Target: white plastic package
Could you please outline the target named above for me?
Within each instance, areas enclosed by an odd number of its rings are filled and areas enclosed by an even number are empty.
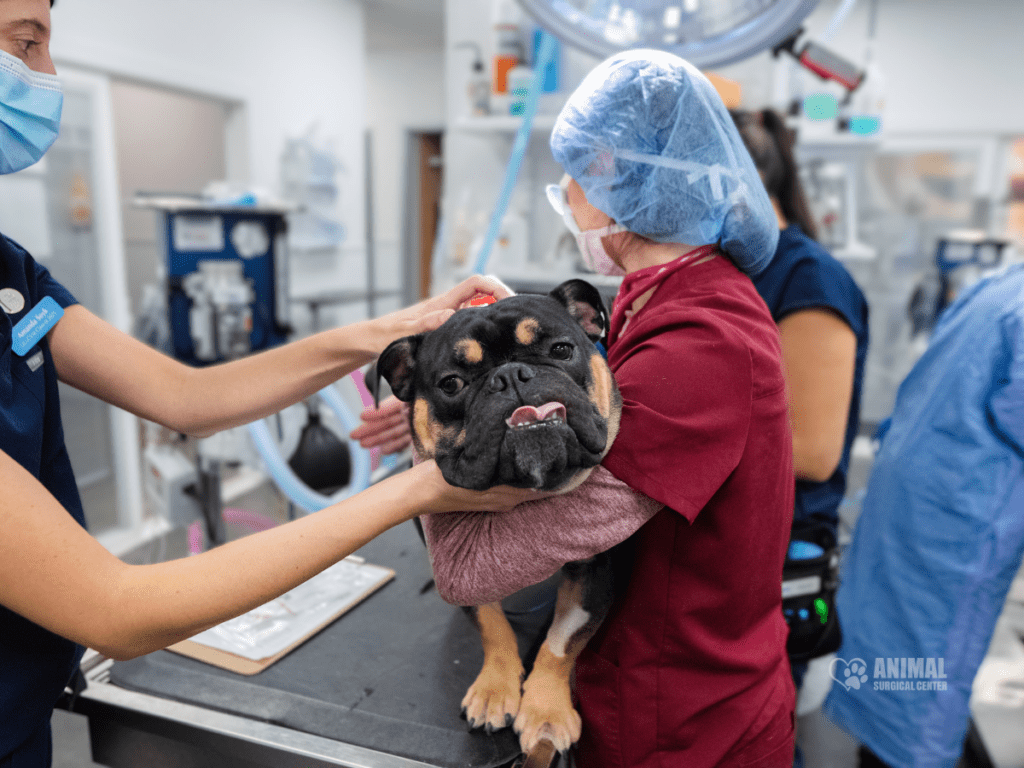
[[[255,661],[271,657],[310,637],[392,578],[395,573],[390,569],[364,563],[354,557],[343,560],[275,600],[236,618],[218,625],[191,638],[194,642]]]

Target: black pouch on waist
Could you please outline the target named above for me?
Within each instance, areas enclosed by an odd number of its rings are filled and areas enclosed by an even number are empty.
[[[783,570],[783,613],[789,629],[787,649],[791,662],[800,663],[837,651],[842,642],[842,633],[835,606],[835,595],[838,584],[838,549],[834,547],[825,549],[812,543],[794,539],[798,549],[805,548],[798,545],[805,544],[822,553],[813,557],[793,558],[787,557]]]

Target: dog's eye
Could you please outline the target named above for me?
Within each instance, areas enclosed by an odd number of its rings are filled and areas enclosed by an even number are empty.
[[[574,349],[573,345],[566,343],[557,343],[551,346],[550,353],[551,357],[558,360],[567,360],[572,357]]]
[[[445,395],[452,396],[457,394],[465,387],[465,382],[459,377],[455,375],[450,375],[441,380],[438,386]]]

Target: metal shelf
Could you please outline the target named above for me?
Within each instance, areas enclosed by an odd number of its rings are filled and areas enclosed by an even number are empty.
[[[478,133],[514,133],[518,131],[522,123],[522,118],[503,115],[488,115],[490,116],[469,117],[461,118],[455,121],[453,128],[462,131]],[[557,114],[537,114],[531,126],[531,132],[550,132],[556,122]]]

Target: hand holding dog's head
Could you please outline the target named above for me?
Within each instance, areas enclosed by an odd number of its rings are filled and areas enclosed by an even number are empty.
[[[500,485],[563,490],[578,484],[603,457],[617,433],[620,401],[610,370],[593,343],[607,338],[608,316],[597,290],[584,281],[573,279],[546,295],[517,295],[487,306],[460,310],[437,330],[397,340],[384,351],[376,364],[377,375],[385,377],[398,399],[412,403],[412,423],[415,446],[421,457],[435,459],[448,483],[475,490]]]

